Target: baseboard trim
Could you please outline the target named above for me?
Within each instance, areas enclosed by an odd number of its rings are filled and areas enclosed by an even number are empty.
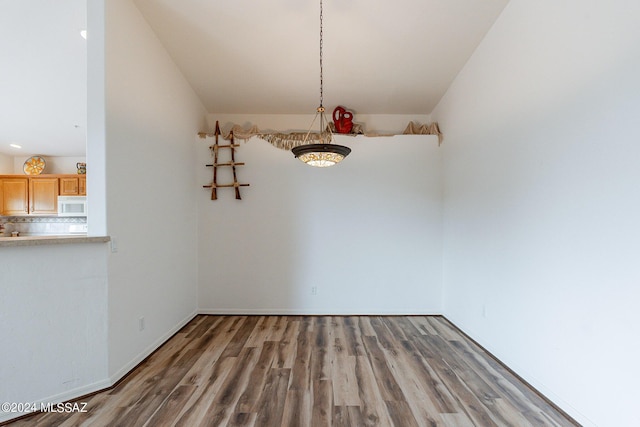
[[[122,379],[148,358],[166,342],[198,315],[198,311],[193,311],[170,330],[160,337],[115,373],[109,377],[110,387],[114,386]]]
[[[295,315],[318,316],[392,316],[439,316],[443,314],[437,310],[412,309],[398,310],[363,310],[335,311],[320,309],[247,309],[243,308],[229,309],[206,309],[202,308],[198,310],[198,314],[205,315],[274,315]]]
[[[319,316],[370,315],[391,316],[395,315],[410,316],[438,316],[443,318],[455,329],[480,348],[489,356],[550,405],[569,419],[577,426],[581,426],[581,424],[521,376],[503,362],[454,323],[441,313],[423,313],[410,311],[406,313],[398,313],[394,312],[386,313],[320,313],[304,310],[276,310],[200,309],[187,316],[173,328],[157,340],[116,373],[107,379],[58,394],[35,402],[37,406],[41,403],[49,403],[77,402],[99,393],[113,389],[139,366],[143,363],[157,351],[170,339],[198,315],[300,315]],[[40,412],[12,414],[0,413],[0,427],[12,422],[30,417]]]
[[[109,391],[114,388],[139,366],[143,363],[157,351],[170,339],[190,322],[198,315],[197,311],[194,311],[186,317],[137,356],[130,362],[113,375],[106,379],[40,400],[34,402],[39,407],[40,403],[50,403],[54,404],[70,402],[79,402],[101,392]],[[0,413],[0,427],[24,419],[28,418],[41,412],[27,413]]]
[[[56,404],[73,400],[76,400],[78,396],[89,396],[93,394],[98,390],[104,390],[110,388],[110,384],[108,380],[104,379],[93,383],[60,393],[59,394],[31,402],[39,409],[41,405]],[[20,419],[31,416],[34,412],[22,413],[10,413],[0,412],[0,426],[1,426],[9,422],[14,422]]]
[[[453,328],[478,347],[497,363],[515,377],[534,393],[557,411],[563,415],[578,427],[582,427],[583,425],[561,408],[548,397],[506,364],[491,352],[445,316],[440,316]]]

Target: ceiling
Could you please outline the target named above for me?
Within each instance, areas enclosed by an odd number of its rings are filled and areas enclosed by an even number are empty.
[[[86,40],[80,36],[80,30],[86,29],[86,0],[0,0],[0,153],[18,156],[34,154],[70,156],[84,155],[86,148]],[[9,148],[10,142],[23,146],[20,150]]]
[[[133,0],[210,113],[279,114],[312,114],[319,103],[319,0],[218,0]],[[370,0],[324,0],[324,104],[330,109],[339,104],[361,114],[429,114],[438,102],[509,0],[397,0],[373,4]],[[86,0],[0,0],[0,94],[0,152],[19,155],[7,145],[12,142],[22,145],[25,152],[52,155],[77,155],[84,152],[86,125],[86,42],[78,34],[86,25]]]
[[[211,113],[300,114],[313,113],[319,102],[319,0],[273,0],[269,1],[239,0],[210,1],[198,0],[134,0],[159,38]],[[429,114],[504,7],[508,0],[398,0],[382,2],[367,0],[324,0],[324,99],[328,109],[341,104],[359,114]]]

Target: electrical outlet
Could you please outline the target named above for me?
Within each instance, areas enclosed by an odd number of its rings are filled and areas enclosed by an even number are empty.
[[[139,324],[139,331],[144,331],[145,327],[145,320],[144,316],[142,316],[138,318]]]
[[[317,295],[317,286],[312,286],[311,289],[311,295]]]
[[[487,309],[486,304],[483,304],[482,309],[482,317],[485,318],[487,317]]]
[[[116,237],[112,236],[110,241],[111,247],[111,252],[114,253],[118,252],[118,242]]]

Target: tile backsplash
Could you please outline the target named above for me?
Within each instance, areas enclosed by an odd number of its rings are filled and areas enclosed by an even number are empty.
[[[36,235],[54,235],[79,234],[87,232],[87,221],[86,217],[4,217],[0,216],[0,224],[4,224],[4,236],[0,236],[5,237],[10,236],[13,231],[19,232],[21,236]]]

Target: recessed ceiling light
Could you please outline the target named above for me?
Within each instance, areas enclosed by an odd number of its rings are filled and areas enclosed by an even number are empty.
[[[14,143],[9,144],[10,146],[11,147],[16,149],[20,149],[23,147],[19,145]]]
[[[81,37],[85,39],[86,41],[87,37],[87,30],[81,30],[80,33]]]

